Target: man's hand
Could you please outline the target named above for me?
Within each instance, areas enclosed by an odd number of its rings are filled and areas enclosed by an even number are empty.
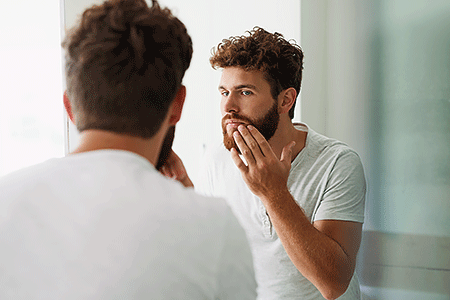
[[[240,125],[238,131],[234,132],[234,139],[247,163],[247,166],[241,159],[236,149],[231,148],[231,155],[234,162],[241,172],[244,180],[251,191],[261,199],[275,199],[280,195],[289,192],[287,186],[287,182],[291,165],[292,149],[295,144],[294,140],[283,148],[280,160],[276,155],[267,141],[259,131],[254,127],[250,125],[247,127]]]
[[[175,152],[171,150],[164,165],[161,168],[161,172],[164,176],[175,179],[180,182],[186,187],[192,187],[194,186],[189,177],[182,161]]]

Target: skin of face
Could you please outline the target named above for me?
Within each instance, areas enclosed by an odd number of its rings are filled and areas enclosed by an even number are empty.
[[[236,131],[239,125],[254,125],[268,141],[271,138],[277,129],[279,121],[278,105],[278,101],[272,97],[269,84],[261,71],[246,71],[238,67],[227,67],[223,69],[218,91],[221,93],[221,102],[220,106],[222,117],[222,126],[224,138],[224,145],[229,151],[232,147],[239,151],[239,149],[236,145],[233,136],[233,132]]]

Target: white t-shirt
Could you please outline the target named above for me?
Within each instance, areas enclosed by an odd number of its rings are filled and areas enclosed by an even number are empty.
[[[147,160],[134,153],[116,150],[100,150],[52,160],[8,175],[0,179],[0,299],[205,299],[255,299],[256,295],[253,269],[247,258],[252,256],[244,232],[224,200],[204,197],[159,174]]]
[[[272,225],[265,208],[259,198],[252,194],[242,179],[240,172],[232,161],[230,153],[221,145],[205,155],[205,162],[199,177],[199,182],[195,184],[196,188],[200,193],[211,196],[219,196],[225,198],[245,230],[252,250],[257,284],[258,299],[324,299],[316,287],[301,274],[290,260]],[[288,187],[292,195],[311,222],[324,219],[345,220],[363,223],[364,219],[364,207],[366,187],[362,164],[358,155],[344,143],[328,138],[313,131],[304,124],[298,124],[295,128],[308,132],[305,147],[297,156],[292,163],[288,183]],[[355,274],[347,290],[339,299],[360,299],[360,288]]]

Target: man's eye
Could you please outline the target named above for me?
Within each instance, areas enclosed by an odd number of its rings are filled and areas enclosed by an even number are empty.
[[[242,91],[242,94],[246,96],[248,96],[252,94],[252,92],[250,91]]]
[[[228,96],[229,94],[230,93],[226,91],[222,91],[221,94],[223,96]]]

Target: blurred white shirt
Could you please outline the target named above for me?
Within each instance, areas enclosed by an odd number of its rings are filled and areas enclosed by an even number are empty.
[[[15,172],[0,179],[0,299],[255,299],[256,295],[253,269],[248,259],[251,254],[244,231],[224,201],[201,196],[175,182],[160,175],[146,159],[134,153],[116,150],[100,150],[51,160],[35,166]]]

